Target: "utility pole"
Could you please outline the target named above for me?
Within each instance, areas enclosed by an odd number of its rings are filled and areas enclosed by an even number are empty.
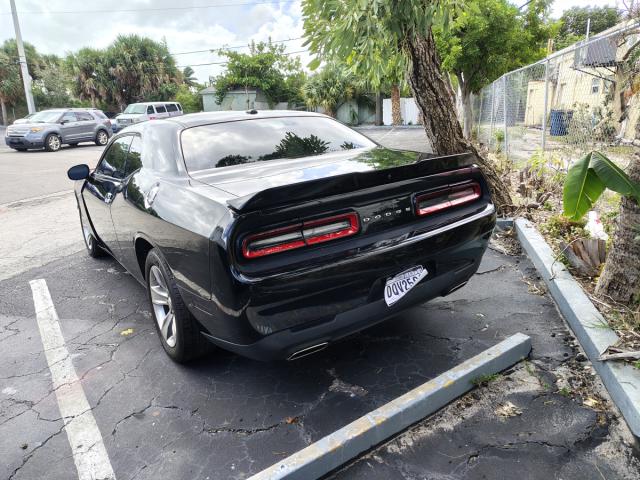
[[[11,8],[14,26],[19,57],[19,61],[21,70],[26,99],[27,103],[28,111],[31,114],[35,113],[35,106],[31,89],[31,81],[32,79],[29,73],[23,44],[21,34],[17,13],[14,0],[10,0],[10,4]]]

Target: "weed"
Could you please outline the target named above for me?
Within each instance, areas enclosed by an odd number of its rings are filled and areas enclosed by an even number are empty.
[[[500,378],[501,378],[501,374],[490,374],[488,375],[482,375],[472,380],[471,382],[476,386],[486,385]]]
[[[550,217],[545,224],[540,225],[540,229],[549,236],[556,239],[563,240],[568,242],[579,237],[587,237],[588,235],[585,231],[586,220],[582,219],[577,221],[571,220],[562,215],[555,215]]]
[[[563,387],[557,392],[561,395],[565,397],[569,397],[571,396],[571,392],[567,387]]]

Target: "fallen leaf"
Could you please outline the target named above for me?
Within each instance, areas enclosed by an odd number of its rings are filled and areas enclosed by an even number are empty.
[[[589,407],[594,408],[599,405],[599,401],[591,397],[587,397],[583,402],[583,404]]]
[[[122,336],[126,336],[130,335],[134,333],[134,330],[132,328],[128,328],[120,332],[120,333]]]
[[[498,416],[503,417],[511,417],[523,414],[521,410],[512,403],[508,401],[503,404],[501,404],[496,408],[495,412]]]

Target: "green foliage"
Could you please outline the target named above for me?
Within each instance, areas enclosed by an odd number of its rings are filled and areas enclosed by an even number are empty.
[[[228,62],[226,71],[215,78],[213,85],[216,91],[217,104],[221,104],[228,91],[236,89],[259,89],[264,93],[271,105],[279,102],[298,103],[301,99],[300,89],[304,82],[305,76],[298,58],[292,58],[285,54],[286,47],[284,45],[261,42],[249,44],[250,53],[244,53],[231,50],[220,50],[219,54],[227,58]]]
[[[505,134],[503,130],[499,129],[497,129],[494,133],[494,137],[496,141],[500,144],[504,143],[505,138]]]
[[[585,38],[588,19],[591,19],[590,30],[591,35],[599,33],[615,25],[622,20],[621,13],[617,8],[608,6],[592,6],[578,7],[576,6],[564,11],[560,19],[561,24],[556,39],[555,50],[559,50]]]
[[[194,71],[192,67],[188,66],[187,66],[183,69],[182,74],[182,79],[183,83],[189,87],[197,87],[198,85],[197,81],[194,75]]]
[[[42,56],[42,63],[39,70],[39,78],[33,82],[32,91],[35,103],[39,109],[61,107],[82,106],[82,102],[77,99],[72,97],[69,93],[69,86],[71,82],[71,78],[66,69],[64,61],[55,55]]]
[[[317,69],[322,60],[345,62],[354,74],[366,81],[369,87],[375,90],[386,84],[401,83],[408,66],[407,54],[408,40],[415,36],[424,35],[434,23],[443,25],[448,22],[449,16],[458,4],[458,0],[434,0],[430,1],[408,0],[303,0],[302,7],[304,26],[305,45],[318,57],[308,65],[312,69]]]
[[[580,219],[590,210],[606,188],[614,191],[622,195],[633,197],[640,202],[640,185],[632,181],[624,171],[600,152],[593,151],[575,163],[568,171],[563,191],[563,199],[564,215],[575,220]]]
[[[543,58],[545,54],[546,41],[558,27],[548,19],[550,0],[533,0],[523,12],[507,0],[468,0],[460,10],[454,15],[449,28],[445,30],[441,27],[434,28],[438,51],[441,56],[443,70],[451,72],[456,75],[463,92],[476,93],[483,87],[507,72]]]
[[[197,91],[194,91],[188,87],[186,83],[179,86],[175,95],[175,100],[181,104],[183,108],[184,113],[193,113],[202,111],[202,98]]]
[[[569,242],[577,238],[587,236],[584,228],[586,224],[586,221],[582,219],[575,220],[575,221],[561,215],[553,215],[545,223],[540,225],[541,231],[552,238],[562,240]]]
[[[338,64],[334,63],[329,63],[321,71],[308,78],[302,89],[304,98],[307,105],[311,108],[315,108],[319,107],[323,108],[328,115],[335,116],[338,107],[343,103],[355,97],[359,91],[354,77],[349,70]]]

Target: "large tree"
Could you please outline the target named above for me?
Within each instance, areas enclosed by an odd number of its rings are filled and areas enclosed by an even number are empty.
[[[442,155],[466,152],[471,152],[487,177],[496,203],[500,207],[512,204],[508,190],[497,173],[494,166],[480,155],[475,148],[463,135],[462,129],[456,117],[453,91],[446,77],[441,70],[440,62],[431,26],[445,24],[451,13],[454,0],[303,0],[303,15],[307,40],[312,51],[336,58],[350,58],[356,63],[375,58],[378,46],[384,44],[389,45],[389,55],[404,55],[408,64],[407,79],[423,119],[424,128],[434,152]]]
[[[216,91],[217,102],[221,103],[228,91],[235,89],[260,89],[271,105],[280,102],[296,103],[301,100],[300,89],[305,78],[299,58],[287,55],[285,46],[281,44],[274,44],[270,42],[254,42],[249,45],[249,52],[245,53],[227,49],[220,50],[219,54],[227,58],[228,62],[224,73],[215,77],[213,85]]]
[[[4,125],[8,123],[7,107],[11,105],[17,105],[25,101],[21,72],[18,60],[18,51],[15,39],[8,39],[0,47],[0,108]],[[37,51],[33,45],[25,42],[24,46],[29,72],[33,79],[37,80],[41,78],[41,73],[44,67],[42,57]]]
[[[472,127],[472,113],[471,96],[505,73],[543,58],[545,54],[546,40],[552,36],[554,26],[548,19],[550,0],[533,0],[523,12],[507,0],[467,0],[465,7],[455,13],[448,28],[435,27],[434,31],[443,69],[455,75],[460,89],[463,108],[463,129],[465,138],[470,138]]]
[[[69,54],[65,61],[67,68],[71,75],[72,79],[73,92],[82,100],[86,100],[90,101],[92,107],[97,107],[99,98],[105,96],[107,92],[107,81],[104,77],[105,74],[104,69],[100,69],[101,60],[105,53],[96,49],[86,47],[81,49],[76,53]]]
[[[153,99],[165,100],[175,95],[181,76],[174,59],[169,52],[166,43],[139,36],[135,35],[120,35],[107,49],[97,65],[98,75],[104,82],[105,95],[107,103],[114,103],[123,108],[129,103]]]
[[[615,25],[620,22],[622,17],[621,13],[617,8],[608,6],[587,6],[581,7],[575,6],[564,11],[560,19],[561,25],[555,41],[555,49],[558,50],[566,47],[586,37],[587,25],[590,19],[590,26],[589,30],[591,35],[599,33]]]

